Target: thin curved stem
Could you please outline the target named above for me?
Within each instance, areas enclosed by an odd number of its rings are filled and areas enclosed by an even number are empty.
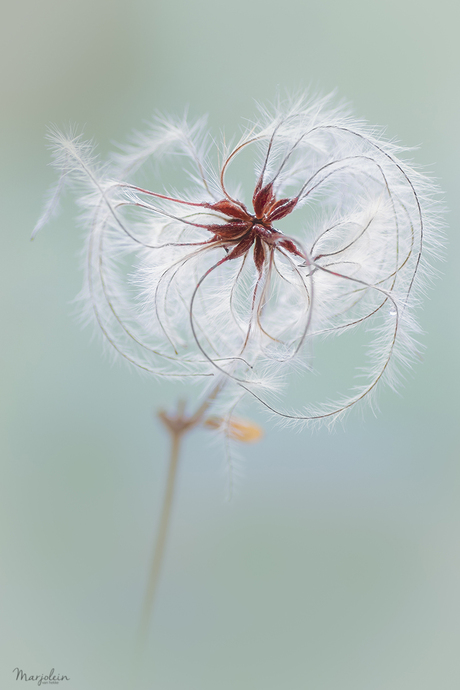
[[[147,637],[148,628],[153,610],[154,601],[162,563],[170,522],[171,511],[175,490],[181,443],[185,431],[174,431],[169,427],[171,435],[171,447],[166,485],[156,543],[154,549],[142,613],[139,631],[139,639],[143,644]]]
[[[138,652],[142,655],[147,640],[149,624],[151,619],[162,566],[169,528],[172,508],[177,480],[177,473],[180,457],[181,446],[184,435],[200,424],[205,414],[223,387],[224,383],[220,381],[212,390],[208,396],[192,415],[188,416],[185,413],[185,401],[179,401],[176,413],[169,414],[164,411],[158,413],[159,418],[167,430],[171,438],[171,447],[166,484],[157,536],[154,547],[147,585],[138,633]]]

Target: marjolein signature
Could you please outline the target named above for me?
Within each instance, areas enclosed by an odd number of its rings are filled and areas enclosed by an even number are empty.
[[[16,672],[16,680],[37,681],[39,687],[42,683],[46,684],[51,683],[56,684],[60,681],[66,680],[70,680],[68,676],[59,674],[55,675],[55,670],[56,669],[52,668],[48,675],[43,674],[39,675],[27,675],[23,670],[16,667],[13,671],[13,673]]]

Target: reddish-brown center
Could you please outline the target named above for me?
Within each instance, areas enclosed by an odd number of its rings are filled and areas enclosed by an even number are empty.
[[[250,214],[244,204],[227,198],[213,204],[206,204],[206,207],[223,214],[230,219],[223,225],[213,224],[206,227],[213,233],[216,242],[223,243],[227,251],[232,247],[228,254],[228,259],[235,259],[247,253],[254,243],[254,260],[257,270],[261,273],[265,261],[267,245],[271,248],[278,246],[298,256],[302,256],[294,243],[273,227],[273,222],[282,219],[294,209],[298,202],[297,198],[284,198],[277,201],[273,189],[273,183],[269,183],[262,188],[258,182],[252,199],[254,214]]]

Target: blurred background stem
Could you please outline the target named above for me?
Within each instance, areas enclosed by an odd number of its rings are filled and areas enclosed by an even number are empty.
[[[185,414],[185,400],[179,400],[176,412],[169,414],[163,410],[159,411],[158,416],[171,437],[171,447],[167,478],[158,531],[154,548],[141,617],[138,639],[141,654],[147,639],[149,626],[152,616],[156,593],[163,560],[169,527],[176,483],[179,460],[183,436],[201,423],[205,414],[224,385],[219,382],[204,401],[190,417]]]
[[[169,419],[164,412],[160,412],[159,416],[168,430],[171,436],[171,448],[166,485],[157,537],[153,553],[149,577],[144,602],[139,632],[139,640],[143,645],[147,636],[149,623],[152,614],[155,597],[168,531],[176,481],[177,471],[182,439],[186,429],[181,431],[173,428],[169,423]]]

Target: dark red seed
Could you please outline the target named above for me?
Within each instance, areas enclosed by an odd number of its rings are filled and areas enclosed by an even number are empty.
[[[262,271],[265,259],[265,253],[264,244],[260,238],[256,237],[254,245],[254,262],[257,269],[260,275]]]
[[[254,241],[254,236],[252,232],[249,236],[241,240],[233,249],[228,255],[227,258],[229,260],[238,258],[247,252],[250,248]]]
[[[245,220],[249,218],[249,214],[243,206],[240,206],[227,199],[225,199],[213,204],[204,204],[205,207],[224,214],[230,217],[242,220]]]
[[[221,225],[217,224],[210,225],[206,226],[207,230],[222,238],[227,239],[236,239],[240,237],[246,233],[251,227],[251,223],[238,220],[234,222],[230,222]]]
[[[271,241],[273,237],[277,235],[277,233],[272,231],[272,230],[260,224],[257,224],[253,226],[254,231],[258,237],[259,237],[266,241]]]
[[[306,258],[300,250],[296,247],[295,243],[290,240],[286,239],[284,239],[279,241],[278,246],[280,246],[287,250],[289,252],[304,259]]]
[[[273,191],[273,183],[269,183],[263,187],[260,191],[256,190],[253,196],[253,205],[255,214],[257,218],[261,218],[263,216],[265,208],[269,206],[273,201],[275,197]]]
[[[269,213],[267,219],[268,222],[272,222],[283,218],[290,213],[294,209],[297,204],[297,198],[292,199],[286,198],[278,201],[270,208]]]

